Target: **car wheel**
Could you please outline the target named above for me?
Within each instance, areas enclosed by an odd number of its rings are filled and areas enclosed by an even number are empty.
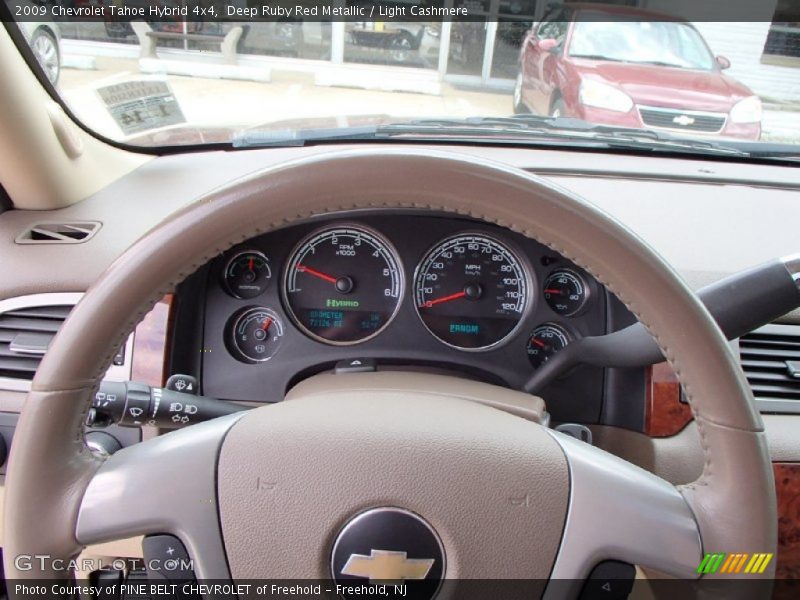
[[[389,53],[393,62],[400,63],[407,62],[413,49],[413,45],[409,35],[405,33],[402,33],[392,39],[389,45]]]
[[[562,98],[557,98],[553,103],[550,110],[549,116],[553,118],[565,117],[566,108],[565,104]]]
[[[45,29],[39,28],[33,34],[30,45],[34,55],[39,63],[51,84],[56,85],[60,74],[60,54],[57,41],[54,35]]]
[[[521,71],[517,76],[515,83],[513,94],[513,108],[515,114],[525,114],[530,112],[522,97],[523,79]]]

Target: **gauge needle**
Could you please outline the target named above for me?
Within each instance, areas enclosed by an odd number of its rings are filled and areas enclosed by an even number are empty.
[[[310,274],[323,280],[334,284],[338,281],[336,278],[311,268],[304,265],[297,265],[297,271]]]
[[[546,344],[540,340],[533,338],[532,341],[535,345],[541,348],[547,347],[546,346]]]
[[[254,258],[250,258],[249,260],[248,267],[249,271],[253,272],[254,270]]]
[[[273,317],[267,317],[261,326],[261,329],[265,332],[267,332],[271,325],[273,321]]]
[[[558,289],[553,289],[547,288],[549,289],[544,289],[544,292],[550,294],[555,294],[559,295],[562,294],[562,291]]]
[[[435,305],[447,302],[461,298],[466,297],[466,291],[462,291],[457,293],[456,293],[443,297],[433,300],[428,301],[422,304],[420,308],[429,308]]]

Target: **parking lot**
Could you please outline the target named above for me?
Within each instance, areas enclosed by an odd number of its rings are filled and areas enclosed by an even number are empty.
[[[275,121],[331,116],[330,106],[347,106],[349,115],[375,115],[382,114],[408,118],[439,117],[499,116],[511,114],[511,97],[509,93],[464,90],[445,83],[439,95],[395,91],[391,92],[315,85],[313,74],[273,69],[270,82],[242,81],[170,75],[166,77],[188,122],[195,124],[240,127]],[[107,112],[96,90],[104,86],[142,78],[165,78],[157,75],[141,75],[137,59],[97,57],[94,69],[64,68],[58,87],[78,116],[97,125],[101,132],[113,137],[119,137],[119,130]]]
[[[112,138],[120,138],[120,132],[97,93],[97,88],[127,81],[156,78],[167,80],[188,122],[199,125],[250,127],[261,123],[319,117],[331,117],[330,106],[347,106],[347,115],[390,115],[394,117],[419,118],[489,116],[506,116],[512,113],[511,92],[468,89],[447,82],[441,83],[438,94],[405,92],[316,85],[313,73],[273,68],[269,82],[233,80],[198,76],[160,75],[146,75],[141,73],[138,59],[97,56],[90,62],[72,59],[62,71],[58,87],[76,114],[85,121],[93,123],[99,132]],[[763,139],[800,143],[800,106],[766,106],[763,121]],[[83,67],[71,69],[70,64]]]

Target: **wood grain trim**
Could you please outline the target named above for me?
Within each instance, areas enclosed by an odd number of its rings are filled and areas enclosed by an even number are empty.
[[[773,463],[776,488],[778,515],[778,546],[776,570],[776,578],[800,580],[800,463]],[[797,586],[792,588],[794,592],[800,592],[800,582],[796,582]],[[784,585],[780,585],[782,598]],[[800,597],[800,593],[794,597]]]
[[[164,387],[167,370],[167,362],[174,309],[174,296],[170,294],[159,301],[140,323],[135,330],[132,357],[132,367],[131,380],[146,383],[152,386]]]
[[[654,365],[646,370],[646,394],[645,433],[652,437],[665,437],[674,435],[681,431],[693,419],[689,405],[680,401],[681,395],[681,388],[676,375],[668,363],[664,362]]]

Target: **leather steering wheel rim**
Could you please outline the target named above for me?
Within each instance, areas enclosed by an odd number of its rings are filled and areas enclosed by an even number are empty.
[[[202,265],[231,246],[259,234],[321,214],[361,209],[428,209],[486,220],[535,239],[585,268],[619,298],[652,333],[680,379],[696,421],[705,458],[702,476],[679,490],[694,515],[705,552],[774,552],[776,545],[776,506],[772,472],[761,420],[754,408],[750,391],[734,355],[710,315],[672,269],[653,250],[621,224],[582,199],[530,173],[451,152],[433,150],[359,148],[335,152],[322,152],[260,172],[209,194],[169,218],[125,252],[89,290],[67,319],[38,369],[17,428],[6,479],[5,546],[6,575],[10,578],[59,578],[65,575],[38,564],[28,572],[17,569],[13,557],[23,554],[69,559],[83,548],[75,529],[84,493],[101,464],[82,444],[82,425],[94,391],[120,343],[158,299]],[[764,576],[774,573],[774,560]]]

